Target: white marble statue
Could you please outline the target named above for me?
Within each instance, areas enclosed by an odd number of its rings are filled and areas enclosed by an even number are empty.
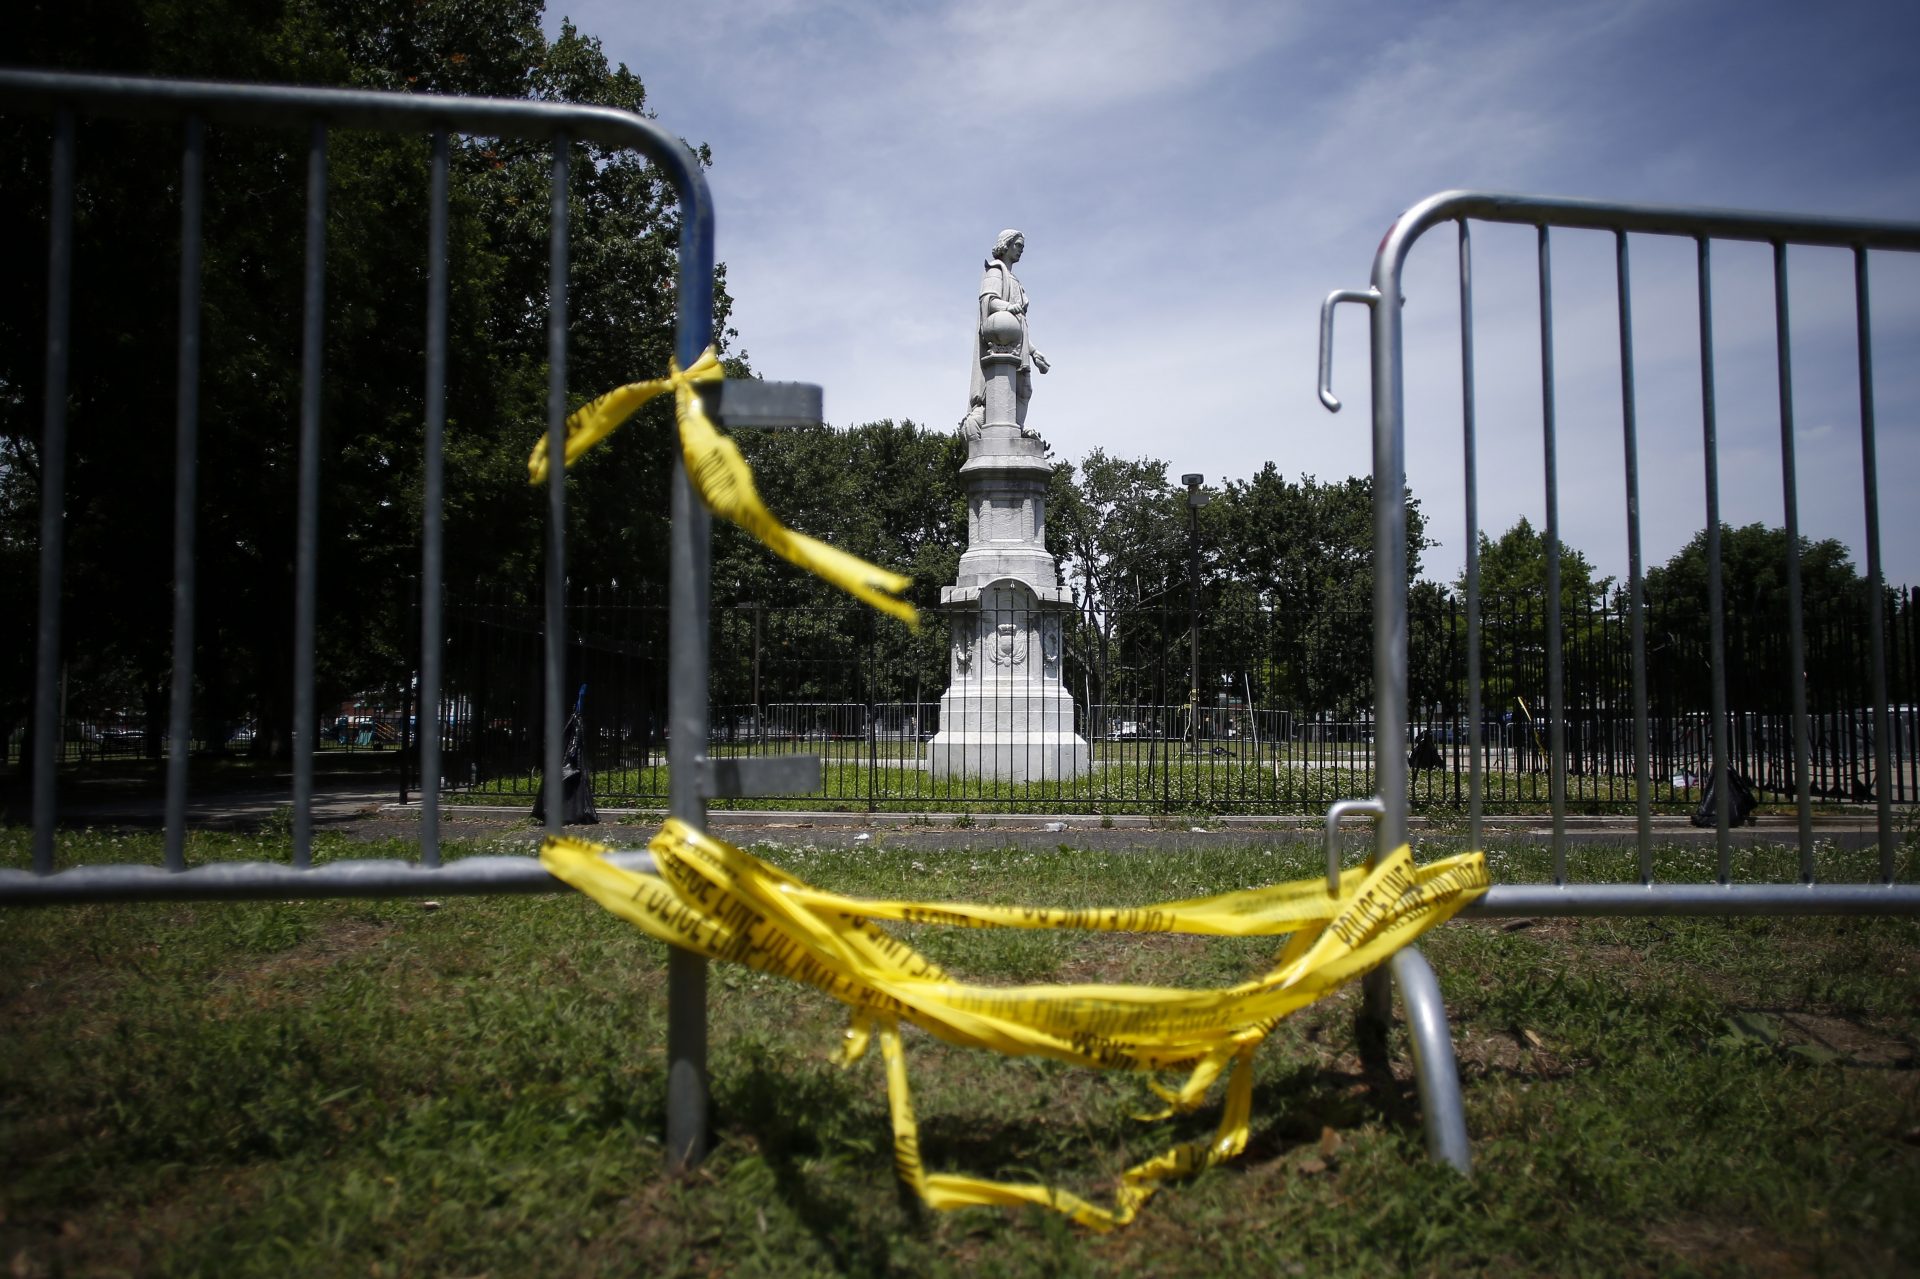
[[[1050,366],[1044,354],[1031,345],[1028,326],[1028,297],[1011,268],[1023,256],[1025,241],[1022,232],[1010,229],[1001,232],[985,265],[978,296],[978,310],[967,415],[960,424],[970,439],[977,436],[986,416],[985,374],[981,361],[993,345],[1016,350],[1019,360],[1015,383],[1016,399],[1015,423],[1025,435],[1026,409],[1032,393],[1032,372],[1047,373]],[[993,316],[1005,312],[1017,322],[1017,345],[1011,330],[1003,324],[989,324]]]
[[[1048,360],[1029,344],[1026,295],[1012,270],[1024,250],[1024,236],[1010,229],[999,236],[980,287],[968,414],[962,423],[969,457],[959,472],[968,501],[968,540],[952,585],[941,587],[941,606],[953,630],[948,685],[940,700],[939,730],[928,744],[926,763],[931,777],[1030,782],[1061,781],[1086,776],[1092,767],[1090,744],[1076,732],[1076,708],[1065,680],[1065,635],[1075,604],[1045,543],[1046,502],[1052,467],[1044,441],[1024,425],[1034,371],[1047,372]]]

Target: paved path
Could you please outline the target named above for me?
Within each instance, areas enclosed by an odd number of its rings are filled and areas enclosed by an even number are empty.
[[[56,800],[60,824],[68,826],[156,826],[164,824],[164,796],[143,791],[129,793],[123,786],[95,785],[82,781],[64,785]],[[224,829],[256,827],[280,810],[292,808],[291,781],[189,797],[188,826]],[[344,823],[379,813],[383,805],[394,805],[398,789],[390,784],[371,789],[363,778],[331,780],[316,778],[313,813],[316,826]],[[9,802],[1,815],[9,823],[26,825],[32,819],[27,802]]]
[[[737,843],[768,841],[842,847],[873,845],[896,848],[931,849],[987,846],[1050,849],[1062,846],[1112,851],[1165,850],[1258,842],[1320,841],[1324,823],[1316,817],[1232,817],[1197,824],[1185,819],[1114,817],[1109,825],[1097,816],[994,815],[966,818],[955,815],[716,811],[709,816],[710,830]],[[460,806],[443,808],[443,838],[525,836],[531,845],[540,834],[523,808]],[[600,824],[570,828],[585,836],[621,846],[640,845],[662,819],[658,810],[600,809]],[[1569,845],[1633,843],[1637,833],[1633,817],[1568,819]],[[417,829],[419,806],[388,803],[354,823],[356,835],[404,839]],[[1815,837],[1843,847],[1873,847],[1877,837],[1871,814],[1816,818]],[[1552,826],[1542,818],[1488,819],[1487,843],[1497,846],[1550,843]],[[1730,832],[1734,845],[1797,844],[1797,823],[1791,818],[1762,818],[1758,824]],[[1655,819],[1654,837],[1659,843],[1713,845],[1716,832],[1693,827],[1684,817]],[[1415,819],[1416,839],[1426,832],[1465,836],[1464,822],[1435,825]],[[1361,828],[1354,824],[1351,838],[1358,843]]]
[[[1289,842],[1321,839],[1324,821],[1309,815],[1220,817],[1201,821],[1161,816],[998,815],[814,812],[715,811],[710,817],[711,830],[736,842],[771,841],[848,847],[876,843],[886,847],[931,849],[989,845],[1047,849],[1062,845],[1115,851],[1235,845],[1264,839]],[[314,825],[366,839],[411,838],[418,829],[419,804],[398,804],[394,785],[369,786],[366,778],[316,779]],[[60,797],[61,823],[68,826],[158,826],[164,822],[164,801],[159,795],[79,782],[64,787]],[[189,798],[189,825],[225,829],[256,827],[290,806],[290,780],[276,779],[278,783]],[[444,805],[441,834],[447,839],[524,836],[531,846],[539,835],[525,806]],[[602,809],[599,826],[574,828],[583,834],[620,844],[639,844],[661,818],[658,810]],[[1637,831],[1632,815],[1567,818],[1568,844],[1631,843]],[[1816,817],[1815,836],[1843,847],[1872,847],[1877,835],[1872,811]],[[1542,816],[1487,818],[1487,842],[1492,845],[1547,844],[1552,838],[1551,822]],[[1791,817],[1768,816],[1730,833],[1735,846],[1797,843],[1797,822]],[[1716,832],[1694,827],[1682,816],[1655,818],[1654,838],[1663,844],[1713,844]],[[1439,824],[1415,818],[1414,834],[1465,835],[1463,820]],[[0,815],[11,824],[30,820],[24,804],[15,802]]]

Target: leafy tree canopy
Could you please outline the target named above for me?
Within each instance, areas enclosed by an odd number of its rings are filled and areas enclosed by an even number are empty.
[[[75,712],[142,709],[157,729],[168,664],[180,130],[173,125],[87,119],[79,127],[67,520],[66,659],[75,683],[106,703]],[[217,741],[222,724],[260,715],[258,745],[284,748],[289,698],[306,141],[303,131],[219,126],[208,129],[198,525],[198,710]],[[330,138],[319,579],[321,703],[399,679],[412,648],[407,603],[420,540],[428,139],[336,131]],[[10,22],[8,60],[42,67],[576,101],[646,112],[642,82],[569,22],[549,41],[537,0],[195,0],[112,0],[83,5],[30,4]],[[550,151],[546,145],[458,137],[451,154],[446,546],[449,591],[489,578],[539,587],[545,495],[526,484],[525,457],[545,426]],[[678,214],[669,186],[639,158],[576,146],[571,172],[570,386],[577,401],[664,368],[671,350]],[[0,262],[0,282],[17,305],[0,314],[0,547],[9,591],[0,718],[19,722],[30,667],[32,554],[37,541],[45,290],[45,254],[22,251]],[[665,408],[652,409],[573,474],[569,504],[570,567],[576,580],[662,577],[671,442]],[[11,245],[45,245],[49,124],[43,116],[0,117],[0,171],[10,175],[0,234]],[[724,351],[730,303],[721,273],[714,312]]]
[[[1154,458],[1122,459],[1096,446],[1079,464],[1057,463],[1049,496],[1048,540],[1088,616],[1099,616],[1144,600],[1157,600],[1175,586],[1185,587],[1188,535],[1185,493],[1168,479],[1168,463]]]
[[[1739,527],[1722,525],[1720,539],[1724,607],[1729,616],[1762,619],[1771,625],[1787,618],[1787,537],[1784,528],[1755,523]],[[1707,533],[1704,528],[1670,559],[1647,574],[1648,598],[1669,618],[1688,616],[1706,617],[1708,601]],[[1860,603],[1863,583],[1843,544],[1834,539],[1812,540],[1800,538],[1799,565],[1805,611],[1809,616],[1834,605]]]
[[[1222,546],[1222,569],[1231,577],[1252,587],[1263,601],[1289,613],[1318,614],[1370,609],[1373,574],[1373,481],[1368,475],[1325,481],[1303,474],[1297,482],[1285,479],[1271,461],[1247,481],[1230,481],[1223,492],[1218,530]],[[1418,500],[1406,494],[1408,582],[1418,575],[1423,550],[1430,545]]]
[[[1547,596],[1547,543],[1544,533],[1536,530],[1524,516],[1494,541],[1483,532],[1479,533],[1480,587],[1483,599],[1516,605],[1542,604]],[[1563,609],[1583,609],[1597,597],[1605,596],[1613,584],[1612,577],[1596,577],[1593,565],[1581,551],[1562,542],[1558,556]],[[1464,593],[1466,584],[1464,573],[1455,586]]]

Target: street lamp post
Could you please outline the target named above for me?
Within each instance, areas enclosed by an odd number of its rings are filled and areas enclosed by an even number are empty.
[[[1182,476],[1182,482],[1186,486],[1189,515],[1190,655],[1190,727],[1193,749],[1196,754],[1200,751],[1199,706],[1200,667],[1199,662],[1199,587],[1198,510],[1205,504],[1206,496],[1200,489],[1205,477],[1199,473],[1187,473]]]

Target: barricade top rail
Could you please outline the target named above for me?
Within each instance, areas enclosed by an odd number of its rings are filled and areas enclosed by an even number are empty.
[[[89,115],[155,120],[192,117],[239,125],[305,126],[317,117],[335,127],[379,130],[447,128],[457,132],[535,140],[569,139],[615,148],[638,147],[659,163],[698,177],[696,158],[685,143],[647,118],[617,108],[561,102],[292,85],[264,85],[0,69],[0,103],[46,112],[66,107]]]
[[[44,113],[68,109],[84,115],[148,120],[202,120],[234,125],[300,127],[319,122],[332,128],[469,134],[537,141],[589,142],[611,149],[633,148],[663,168],[678,193],[685,214],[680,245],[682,280],[711,280],[714,258],[712,199],[696,155],[686,143],[650,119],[617,108],[569,103],[289,85],[283,86],[0,69],[0,109],[27,109]],[[706,289],[680,289],[679,330],[682,335],[703,333],[709,326],[692,304],[710,312],[711,300],[695,297]],[[675,345],[682,365],[691,364],[706,342],[689,349],[684,340]]]
[[[1467,190],[1451,190],[1432,195],[1411,206],[1396,219],[1380,246],[1375,267],[1400,260],[1423,233],[1438,225],[1463,219],[1564,229],[1584,229],[1815,246],[1920,251],[1920,224],[1703,207],[1636,204]]]

